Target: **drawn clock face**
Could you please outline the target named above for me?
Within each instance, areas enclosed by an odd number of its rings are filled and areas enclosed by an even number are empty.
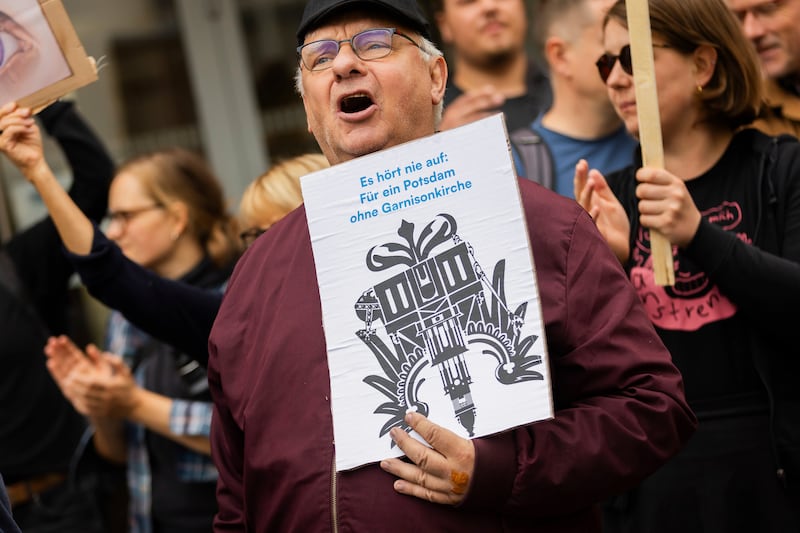
[[[34,67],[39,53],[38,43],[31,33],[18,23],[11,16],[0,10],[0,87],[19,85],[24,81],[29,70]]]

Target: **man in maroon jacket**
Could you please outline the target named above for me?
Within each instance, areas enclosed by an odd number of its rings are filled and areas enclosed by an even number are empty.
[[[675,454],[692,433],[696,422],[684,399],[681,377],[651,325],[634,290],[588,215],[575,203],[530,182],[519,183],[535,260],[553,382],[555,418],[489,437],[466,440],[415,414],[405,419],[432,447],[427,447],[400,431],[391,433],[408,460],[392,459],[347,472],[336,472],[329,376],[317,281],[304,208],[292,212],[252,246],[238,264],[210,335],[209,381],[215,404],[211,449],[219,470],[217,531],[490,532],[500,531],[599,532],[596,504],[612,494],[633,486]],[[428,39],[428,25],[414,0],[313,0],[308,3],[297,33],[300,57],[298,85],[306,109],[308,125],[331,164],[335,164],[435,133],[448,72],[445,61]],[[369,33],[369,39],[354,36],[377,27],[394,29]]]

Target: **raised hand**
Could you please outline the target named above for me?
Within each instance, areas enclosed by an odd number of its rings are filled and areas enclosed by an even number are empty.
[[[397,492],[436,503],[454,505],[460,503],[466,495],[474,471],[475,453],[473,442],[431,422],[419,413],[408,413],[405,420],[431,447],[425,445],[398,428],[393,428],[390,434],[399,447],[413,463],[409,463],[397,458],[388,459],[381,462],[382,469],[400,478],[394,482],[394,487]]]
[[[445,108],[440,126],[440,130],[446,130],[460,126],[488,116],[498,111],[500,107],[505,101],[505,97],[492,86],[485,86],[487,87],[466,92],[455,99]]]
[[[702,217],[682,179],[661,168],[643,167],[637,172],[636,177],[639,183],[636,189],[636,195],[639,199],[640,222],[643,226],[657,230],[668,239],[670,243],[683,247],[691,243],[701,222]]]
[[[630,255],[630,223],[624,209],[610,188],[604,176],[594,168],[590,170],[586,161],[581,159],[576,166],[574,178],[574,191],[576,200],[589,214],[593,219],[598,229],[610,246],[621,263],[625,263]]]
[[[0,107],[0,149],[25,176],[29,179],[36,167],[44,162],[41,133],[33,118],[31,110],[26,108],[18,108],[16,104],[12,102]]]

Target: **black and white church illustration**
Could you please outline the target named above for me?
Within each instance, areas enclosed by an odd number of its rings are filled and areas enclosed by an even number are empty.
[[[510,309],[508,301],[514,301],[514,295],[506,296],[504,259],[497,260],[488,274],[476,259],[476,250],[458,234],[456,217],[442,212],[421,226],[403,219],[397,231],[398,241],[373,246],[366,255],[366,267],[373,272],[385,272],[385,279],[365,289],[355,303],[355,313],[364,326],[354,333],[369,347],[383,372],[366,376],[362,381],[379,392],[387,401],[375,406],[374,414],[387,417],[380,431],[381,438],[395,426],[410,431],[403,418],[407,411],[415,410],[429,417],[429,403],[419,394],[426,369],[435,368],[441,380],[440,389],[452,404],[452,415],[470,436],[474,436],[476,422],[481,415],[481,407],[473,399],[472,387],[476,380],[493,379],[504,386],[513,387],[520,383],[545,379],[542,367],[545,354],[544,341],[534,334],[522,334],[529,302],[524,301]],[[474,375],[471,370],[475,358],[494,358],[494,375]]]

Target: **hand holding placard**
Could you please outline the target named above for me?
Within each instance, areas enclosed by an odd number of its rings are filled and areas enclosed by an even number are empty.
[[[663,147],[655,77],[648,0],[628,0],[626,3],[631,44],[631,52],[638,118],[639,136],[644,166],[663,168],[664,164]],[[655,281],[658,286],[674,285],[675,281],[671,243],[658,231],[650,229],[650,238]]]

